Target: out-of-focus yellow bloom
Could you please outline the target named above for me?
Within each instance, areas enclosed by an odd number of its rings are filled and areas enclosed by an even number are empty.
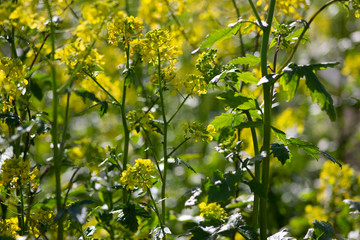
[[[156,1],[150,0],[141,0],[140,2],[139,13],[139,17],[141,17],[148,24],[153,28],[158,27],[163,23],[166,22],[171,14],[170,11],[170,7],[172,12],[176,15],[180,15],[184,12],[186,8],[184,0],[160,0]]]
[[[186,93],[189,94],[194,94],[199,95],[199,96],[207,93],[207,87],[208,85],[205,80],[203,76],[198,75],[194,74],[189,74],[183,83],[181,84],[184,88]]]
[[[35,237],[39,237],[41,233],[44,233],[44,230],[49,231],[56,231],[57,227],[57,225],[55,221],[54,222],[55,214],[50,210],[46,210],[39,208],[33,211],[30,217],[30,231]]]
[[[129,130],[131,131],[136,130],[138,133],[140,130],[141,125],[143,127],[148,131],[154,131],[154,125],[151,123],[154,118],[154,117],[150,112],[146,113],[144,111],[140,110],[135,110],[130,112],[129,112],[126,117],[126,118],[129,122]]]
[[[301,18],[302,17],[298,14],[297,10],[301,8],[306,9],[308,8],[308,5],[306,0],[278,0],[276,3],[276,8],[279,10],[278,15],[285,14],[289,16],[291,16],[297,19]],[[268,1],[260,0],[258,0],[257,3],[258,6],[262,6],[260,5],[265,4],[265,6],[264,10],[267,11],[269,7]]]
[[[28,81],[24,78],[26,74],[26,66],[22,64],[21,60],[17,59],[13,59],[5,57],[0,59],[0,98],[1,104],[0,102],[1,110],[4,112],[10,111],[12,107],[14,100],[16,96],[24,95],[26,92],[26,88]]]
[[[143,22],[137,17],[132,16],[126,17],[126,15],[123,11],[119,11],[111,22],[109,22],[107,26],[108,34],[108,40],[110,44],[117,46],[119,42],[123,42],[124,45],[128,47],[133,39],[139,39],[142,35],[143,26]]]
[[[17,232],[21,230],[18,226],[18,219],[16,218],[12,218],[8,219],[0,220],[0,230],[1,236],[3,236],[15,238],[20,235],[17,234]]]
[[[296,127],[297,133],[302,133],[304,130],[304,125],[303,125],[305,118],[304,120],[304,116],[300,111],[296,111],[292,108],[288,108],[282,112],[277,118],[274,122],[274,126],[277,128],[284,130]]]
[[[213,136],[215,133],[215,127],[212,125],[208,125],[207,127],[201,123],[193,122],[185,124],[185,130],[186,136],[184,137],[189,137],[195,140],[195,142],[199,142],[200,140],[210,142],[213,138],[212,134]]]
[[[204,202],[203,202],[199,204],[200,212],[200,216],[202,216],[206,218],[207,219],[212,219],[224,221],[227,217],[227,214],[225,210],[217,203],[213,203],[207,204]]]
[[[309,224],[313,224],[312,223],[315,219],[319,221],[328,221],[328,217],[323,208],[319,206],[306,205],[305,209],[305,213],[308,220]]]
[[[13,159],[8,159],[4,161],[4,163],[1,167],[0,181],[0,185],[4,186],[8,186],[14,189],[20,189],[19,179],[21,184],[26,185],[30,184],[32,190],[34,191],[39,185],[38,177],[39,175],[39,170],[35,167],[32,171],[31,169],[29,160],[24,161],[20,158],[11,158]]]
[[[342,70],[342,74],[350,76],[353,79],[359,79],[360,77],[360,53],[352,53],[348,55],[347,55],[345,59],[344,66]]]
[[[66,44],[64,48],[57,50],[55,54],[55,58],[66,64],[68,68],[69,72],[73,71],[78,63],[80,61],[85,63],[84,67],[88,70],[97,65],[103,65],[103,55],[99,54],[96,48],[89,49],[89,44],[83,41],[78,37],[76,40],[68,44]]]
[[[351,198],[350,191],[351,186],[354,180],[355,172],[348,164],[344,164],[341,169],[340,169],[330,161],[324,162],[324,164],[320,174],[320,193],[318,196],[319,200],[325,200],[325,193],[327,188],[331,187],[332,191],[332,196],[335,197],[339,196],[342,200],[344,199]]]
[[[136,162],[134,166],[132,166],[128,164],[126,170],[122,172],[122,175],[120,179],[120,183],[123,185],[126,185],[126,189],[130,190],[134,190],[136,188],[142,188],[145,193],[149,188],[151,188],[153,183],[152,182],[153,177],[156,173],[156,169],[153,163],[150,159],[138,159],[134,161]]]

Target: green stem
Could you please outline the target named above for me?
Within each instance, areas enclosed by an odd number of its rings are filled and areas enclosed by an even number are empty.
[[[312,15],[310,19],[306,24],[301,34],[298,38],[296,43],[289,56],[286,60],[281,66],[278,70],[277,72],[280,72],[289,64],[298,48],[305,34],[310,27],[311,24],[318,15],[319,14],[326,8],[332,4],[336,2],[341,2],[345,0],[330,0],[330,1],[326,3],[316,12]]]
[[[167,172],[168,164],[167,143],[167,133],[168,123],[166,117],[164,100],[162,84],[161,73],[161,62],[160,53],[158,49],[158,78],[159,92],[162,111],[162,115],[164,127],[163,136],[163,149],[164,163],[163,178],[161,194],[162,206],[162,221],[165,225],[166,213],[166,203],[165,199],[166,195],[165,196],[166,188]],[[166,236],[164,236],[164,239],[166,239]]]
[[[150,197],[154,207],[154,210],[158,218],[161,228],[162,231],[164,236],[164,240],[166,237],[166,236],[164,228],[165,227],[163,223],[162,219],[160,215],[160,213],[157,207],[157,205],[154,199],[150,190],[151,189],[147,189],[147,191]]]
[[[253,224],[255,230],[258,226],[259,217],[258,219],[259,210],[259,204],[260,200],[259,196],[255,195],[254,198],[253,217],[254,215]],[[260,154],[257,136],[255,127],[252,127],[251,130],[253,144],[255,157],[256,156]],[[261,167],[261,163],[260,161],[256,161],[255,164],[255,178],[257,182],[260,182]],[[250,113],[248,112],[250,111],[245,111],[245,113],[247,117],[249,122],[251,122],[253,121]]]
[[[130,133],[128,127],[126,119],[126,111],[125,107],[126,97],[127,86],[128,88],[127,82],[129,77],[130,61],[130,48],[129,44],[126,48],[126,58],[127,56],[126,68],[128,71],[125,77],[123,85],[123,89],[122,102],[120,107],[121,109],[121,114],[122,122],[124,130],[124,147],[122,167],[123,167],[123,171],[125,171],[127,167],[130,137]],[[123,192],[123,203],[127,203],[127,191],[124,187]]]
[[[241,56],[245,56],[245,52],[243,40],[242,35],[241,28],[239,31],[240,50]],[[237,17],[239,20],[241,16],[239,8],[238,8],[235,0],[232,0],[233,5],[235,9],[237,16]],[[243,66],[244,68],[246,67],[244,66]]]
[[[263,149],[266,153],[266,157],[263,159],[262,166],[262,173],[261,182],[265,187],[265,194],[266,198],[260,198],[260,240],[267,240],[267,201],[269,182],[270,160],[270,152],[271,130],[271,109],[272,101],[271,84],[263,84],[264,111],[263,117],[264,123],[264,130]],[[269,39],[274,12],[275,8],[276,0],[271,0],[268,14],[266,23],[268,24],[263,29],[263,35],[261,49],[261,71],[263,77],[267,75],[267,55],[268,51]]]
[[[61,159],[59,155],[58,142],[58,97],[56,76],[55,59],[54,60],[55,50],[55,30],[54,25],[52,21],[52,14],[50,5],[48,1],[49,0],[45,0],[45,4],[46,4],[49,16],[51,23],[50,22],[51,32],[51,45],[52,49],[51,58],[51,65],[50,63],[51,70],[52,88],[53,98],[52,102],[53,106],[53,117],[51,133],[52,137],[53,149],[53,157],[55,174],[56,192],[56,202],[58,215],[62,211],[63,207],[61,201]],[[58,221],[57,238],[58,240],[62,240],[64,236],[63,231],[64,233],[63,222],[63,217],[60,217]]]
[[[187,100],[191,95],[192,94],[188,94],[181,103],[175,112],[170,118],[168,121],[168,123],[170,123],[182,107]]]
[[[259,14],[253,2],[251,1],[253,0],[248,0],[249,3],[256,18],[258,22],[261,27],[265,28],[262,24],[262,22]]]

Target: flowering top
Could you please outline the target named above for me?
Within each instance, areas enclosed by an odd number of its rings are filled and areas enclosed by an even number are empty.
[[[31,184],[33,192],[39,185],[37,178],[39,171],[36,167],[31,171],[30,164],[30,160],[23,161],[23,159],[13,158],[12,159],[8,159],[4,161],[4,163],[1,167],[1,172],[0,185],[5,186],[10,186],[11,188],[18,189],[21,187],[18,183],[19,179],[23,185]]]
[[[134,161],[136,162],[134,166],[128,165],[126,170],[122,172],[122,175],[120,181],[121,184],[126,185],[127,190],[133,190],[136,188],[142,188],[144,192],[152,186],[152,180],[151,182],[152,176],[156,174],[156,170],[154,165],[150,159],[138,159]]]
[[[203,202],[199,204],[200,212],[200,216],[202,216],[208,219],[218,220],[223,221],[227,218],[227,214],[226,212],[219,204],[215,203],[205,204],[207,203]]]
[[[0,61],[0,98],[3,112],[10,110],[12,101],[18,96],[25,94],[28,81],[24,78],[26,74],[26,68],[19,59],[14,59],[3,57]]]
[[[171,40],[170,34],[167,30],[159,29],[154,29],[146,34],[142,46],[142,50],[141,55],[142,53],[143,60],[148,62],[155,66],[158,64],[158,57],[160,57],[160,62],[165,63],[163,62],[168,62],[172,69],[177,61],[176,58],[178,54],[178,50],[177,47],[171,44]]]
[[[147,113],[143,111],[139,110],[136,110],[129,112],[126,117],[126,118],[129,122],[129,130],[131,131],[135,130],[138,132],[139,132],[141,127],[142,127],[148,131],[153,131],[155,130],[154,125],[152,122],[154,120],[154,116],[150,113],[149,112]]]
[[[117,46],[119,42],[123,42],[123,44],[128,46],[133,39],[135,38],[139,39],[142,35],[143,26],[143,22],[138,18],[133,16],[126,17],[125,13],[123,11],[119,11],[111,22],[109,22],[107,26],[108,34],[108,39],[110,44]]]
[[[206,128],[202,123],[192,122],[191,123],[187,123],[185,126],[185,130],[186,134],[187,135],[191,138],[195,139],[195,142],[201,141],[199,140],[210,142],[213,138],[212,134],[213,136],[215,133],[215,127],[212,125],[208,125]]]
[[[10,237],[15,238],[19,236],[17,233],[17,232],[21,230],[18,226],[18,218],[17,218],[13,217],[15,218],[5,219],[0,221],[0,231],[2,236]]]

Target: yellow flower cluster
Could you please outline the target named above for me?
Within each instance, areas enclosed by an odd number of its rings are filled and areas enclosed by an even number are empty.
[[[195,142],[199,142],[200,140],[210,142],[213,138],[212,134],[213,136],[216,132],[215,131],[215,127],[212,125],[211,124],[206,127],[201,123],[193,122],[185,124],[185,132],[187,136],[195,140]]]
[[[306,0],[279,0],[276,2],[276,6],[279,11],[289,16],[293,16],[297,19],[302,17],[297,13],[297,9],[304,8],[302,9],[306,9],[308,8],[308,4]],[[257,2],[258,7],[259,6],[265,3],[266,1],[265,10],[267,10],[269,6],[267,2],[269,1],[259,0]],[[279,15],[281,14],[280,12]]]
[[[203,76],[198,75],[194,74],[189,74],[185,80],[182,85],[183,85],[187,94],[196,94],[200,96],[200,95],[208,93],[207,92],[207,87],[208,85],[205,80]]]
[[[142,49],[141,54],[144,62],[146,61],[154,66],[158,64],[158,59],[160,56],[160,62],[163,63],[168,62],[171,69],[175,69],[175,63],[177,62],[177,58],[179,51],[177,46],[172,45],[172,40],[170,34],[167,30],[159,29],[154,29],[146,34],[142,44]]]
[[[108,34],[108,40],[110,44],[117,46],[119,42],[123,42],[124,46],[129,46],[131,41],[134,39],[139,39],[142,35],[143,26],[143,22],[137,17],[132,16],[126,17],[126,15],[123,11],[119,11],[111,22],[109,22],[107,26]]]
[[[66,64],[70,72],[75,69],[75,67],[79,61],[84,61],[85,65],[85,68],[89,69],[94,66],[103,64],[103,55],[99,54],[96,48],[91,48],[89,51],[89,45],[83,41],[79,38],[76,39],[76,40],[68,44],[63,48],[62,49],[58,49],[55,54],[55,58]]]
[[[8,219],[0,220],[0,235],[3,236],[15,238],[19,236],[17,233],[17,232],[21,230],[18,226],[18,219],[16,218],[12,218]]]
[[[341,196],[342,200],[345,199],[350,198],[350,189],[353,181],[355,177],[355,171],[348,164],[344,164],[341,169],[340,169],[330,161],[324,162],[324,164],[320,174],[320,188],[321,194],[319,194],[319,200],[323,200],[327,187],[331,187],[334,196]]]
[[[152,188],[152,179],[153,177],[156,173],[156,169],[153,163],[150,159],[138,159],[134,161],[136,162],[134,166],[132,166],[128,164],[126,170],[122,172],[122,175],[120,179],[120,183],[123,185],[126,185],[126,189],[130,190],[134,190],[136,188],[142,188],[145,193],[151,186]]]
[[[173,11],[175,15],[179,15],[184,12],[186,8],[184,0],[161,0],[157,1],[149,0],[141,0],[139,10],[139,16],[144,19],[146,23],[153,27],[158,27],[163,23],[167,21],[170,14],[169,11],[169,7]]]
[[[211,219],[223,221],[227,218],[227,214],[226,212],[219,204],[215,203],[205,204],[207,203],[203,202],[199,204],[200,212],[200,216],[202,216],[208,219]]]
[[[57,224],[54,220],[55,215],[54,215],[53,211],[49,210],[45,210],[40,208],[33,210],[30,221],[31,221],[30,228],[31,232],[37,237],[43,232],[49,231],[50,230],[54,232],[55,232],[57,228]]]
[[[32,190],[34,191],[39,185],[38,176],[40,171],[35,167],[32,171],[31,169],[29,160],[24,161],[20,158],[11,158],[13,159],[8,159],[4,161],[4,163],[1,167],[1,171],[0,186],[8,186],[14,189],[20,189],[19,181],[24,185],[30,184]]]
[[[347,55],[345,59],[344,66],[342,70],[343,75],[347,75],[354,79],[359,79],[360,77],[360,53],[352,53],[348,55]]]
[[[308,220],[308,224],[309,222],[310,226],[315,219],[319,221],[328,221],[328,216],[325,212],[325,211],[322,207],[318,206],[306,205],[305,210],[305,215]]]
[[[150,112],[146,113],[144,111],[140,110],[133,110],[135,111],[131,111],[127,114],[126,118],[129,122],[129,130],[131,131],[136,130],[138,133],[140,130],[141,125],[143,127],[148,131],[153,131],[154,129],[154,125],[150,122],[155,119],[154,118],[154,117]]]
[[[26,74],[26,68],[24,64],[18,59],[14,59],[3,57],[0,61],[0,98],[3,112],[9,111],[11,109],[12,103],[16,96],[22,95],[26,93],[26,88],[28,81],[24,78]]]

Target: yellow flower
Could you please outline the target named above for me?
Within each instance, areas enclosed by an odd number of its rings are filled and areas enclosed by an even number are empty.
[[[305,210],[306,218],[307,216],[309,224],[313,224],[312,223],[315,219],[321,221],[328,221],[328,217],[324,209],[319,206],[306,205]]]
[[[215,133],[215,129],[213,125],[210,125],[206,127],[202,123],[193,122],[185,124],[185,129],[186,137],[194,138],[195,142],[199,142],[200,140],[209,142],[214,138],[211,136]]]
[[[136,188],[142,188],[145,193],[151,186],[152,188],[152,179],[153,177],[156,173],[156,169],[153,163],[150,159],[138,159],[134,161],[136,162],[134,166],[132,166],[128,164],[126,170],[122,172],[122,175],[120,179],[120,183],[123,185],[126,185],[126,189],[130,190],[134,190]]]
[[[119,42],[123,42],[124,46],[129,46],[131,41],[136,38],[139,39],[142,35],[143,26],[143,22],[137,17],[132,16],[126,17],[126,15],[123,11],[119,11],[111,22],[109,22],[107,26],[108,34],[108,40],[110,44],[117,46]]]
[[[219,204],[215,203],[205,204],[207,203],[203,202],[199,204],[200,212],[200,216],[202,216],[208,219],[212,219],[224,221],[227,217],[227,213],[226,212]]]
[[[18,219],[16,218],[12,218],[8,219],[0,220],[0,230],[1,236],[5,236],[15,238],[19,236],[17,233],[17,232],[21,230],[18,226]]]
[[[345,59],[344,66],[342,70],[342,74],[350,76],[353,79],[359,79],[360,75],[360,54],[358,53],[352,53],[348,55],[347,55]]]
[[[129,130],[131,131],[136,130],[138,133],[140,130],[141,126],[145,128],[148,131],[154,131],[155,129],[153,124],[152,123],[153,119],[154,121],[154,117],[150,112],[146,113],[144,111],[140,110],[136,110],[132,111],[127,114],[126,118],[129,122]]]

